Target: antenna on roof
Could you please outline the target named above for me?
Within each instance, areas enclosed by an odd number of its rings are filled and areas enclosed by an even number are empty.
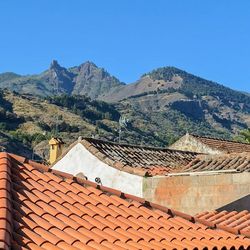
[[[129,120],[124,116],[122,116],[124,115],[120,116],[119,121],[119,144],[121,141],[121,136],[122,128],[126,128],[125,129],[127,128],[127,124]]]

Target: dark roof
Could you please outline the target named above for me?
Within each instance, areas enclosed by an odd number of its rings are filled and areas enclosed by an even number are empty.
[[[139,249],[215,249],[247,249],[250,245],[250,241],[246,236],[236,235],[234,230],[199,219],[146,201],[140,198],[122,193],[119,191],[101,186],[89,181],[74,177],[72,175],[49,169],[49,167],[33,162],[18,156],[0,152],[0,249],[26,249],[41,250],[50,249],[57,250],[100,249],[104,250],[115,249],[119,250],[128,249],[134,250]]]
[[[200,155],[198,156],[186,166],[183,169],[184,172],[208,171],[229,170],[236,170],[240,172],[250,172],[250,154],[245,152],[243,153],[233,153],[229,154],[213,155]]]
[[[121,144],[88,138],[84,138],[81,142],[89,151],[102,161],[106,162],[110,166],[117,168],[123,171],[131,172],[131,173],[145,176],[146,175],[151,176],[160,175],[164,175],[171,172],[179,171],[179,168],[186,165],[196,157],[198,153],[175,150],[164,148],[158,148],[148,147],[133,145]]]
[[[249,143],[245,143],[233,141],[217,138],[208,137],[195,135],[192,134],[190,135],[194,137],[202,143],[205,144],[211,148],[216,149],[222,151],[226,153],[233,153],[250,152],[250,145]]]

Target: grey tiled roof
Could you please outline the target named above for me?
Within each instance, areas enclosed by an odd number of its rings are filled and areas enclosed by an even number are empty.
[[[236,153],[217,155],[202,155],[198,156],[186,166],[183,170],[186,172],[207,171],[229,170],[236,170],[242,172],[250,172],[250,154],[245,152],[246,153]]]
[[[147,147],[132,145],[114,143],[90,138],[84,138],[81,143],[93,154],[103,161],[114,167],[122,169],[126,171],[130,171],[133,173],[141,175],[164,175],[170,172],[177,171],[181,167],[186,165],[196,157],[198,153],[166,149],[168,148],[159,148]]]
[[[216,138],[207,137],[195,135],[192,134],[191,136],[192,136],[198,140],[202,143],[214,149],[220,150],[226,153],[233,153],[250,152],[250,145],[249,143],[245,143],[227,140]]]

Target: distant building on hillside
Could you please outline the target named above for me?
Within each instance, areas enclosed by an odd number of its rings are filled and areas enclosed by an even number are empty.
[[[250,194],[250,155],[246,154],[231,154],[221,155],[216,157],[192,152],[175,150],[163,148],[155,148],[121,144],[86,138],[73,143],[53,165],[52,168],[78,176],[86,176],[88,180],[97,182],[98,184],[121,190],[123,192],[138,196],[155,203],[174,208],[186,213],[195,214],[207,210],[213,210],[224,206]]]
[[[189,151],[194,152],[209,154],[235,153],[248,152],[250,152],[250,144],[238,142],[227,140],[215,138],[201,136],[189,134],[187,133],[186,135],[182,137],[169,147],[170,149],[181,150],[185,150]]]

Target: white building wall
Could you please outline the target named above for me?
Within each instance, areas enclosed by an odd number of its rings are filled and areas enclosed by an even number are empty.
[[[119,170],[108,165],[101,161],[95,156],[91,153],[80,143],[78,143],[60,160],[51,168],[75,175],[79,173],[83,173],[89,180],[95,182],[95,178],[98,177],[101,179],[102,185],[116,189],[126,193],[141,197],[143,196],[142,188],[143,182],[143,177],[127,173]]]

